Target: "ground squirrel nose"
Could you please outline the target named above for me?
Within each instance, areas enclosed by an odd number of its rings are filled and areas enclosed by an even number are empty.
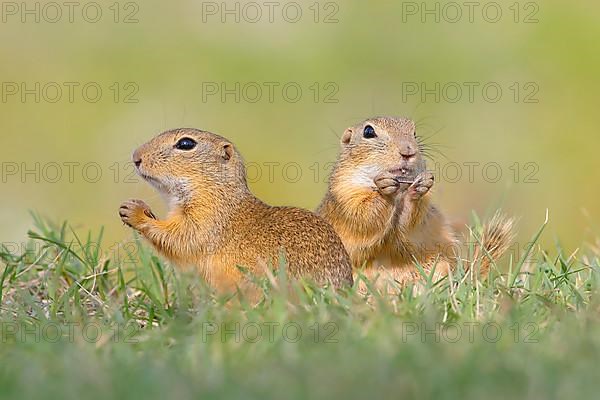
[[[135,157],[134,155],[133,162],[137,168],[138,167],[141,165],[142,161],[141,157]]]
[[[416,155],[416,151],[410,146],[405,146],[407,147],[401,148],[400,153],[403,159],[404,158],[409,159],[415,156]]]
[[[138,150],[135,151],[132,156],[132,160],[136,167],[139,167],[142,163],[142,159],[138,148]]]

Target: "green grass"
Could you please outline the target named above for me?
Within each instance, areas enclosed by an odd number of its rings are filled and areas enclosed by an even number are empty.
[[[373,290],[367,300],[353,289],[337,293],[305,283],[288,285],[281,269],[273,279],[254,278],[265,289],[262,303],[253,306],[240,294],[218,296],[193,276],[177,273],[138,241],[111,246],[101,245],[102,234],[79,236],[67,224],[53,225],[37,217],[26,248],[0,248],[0,391],[2,398],[164,398],[183,399],[204,396],[235,398],[388,398],[485,399],[525,398],[534,399],[596,397],[599,387],[596,361],[600,358],[600,327],[598,285],[600,281],[599,258],[592,248],[577,258],[559,248],[547,252],[534,243],[521,255],[505,258],[493,272],[490,281],[482,282],[463,272],[462,265],[451,277],[435,282],[425,277],[425,288],[407,288],[391,299]]]

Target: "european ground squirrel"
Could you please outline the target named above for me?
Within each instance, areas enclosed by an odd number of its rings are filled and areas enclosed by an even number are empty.
[[[209,284],[222,291],[246,285],[245,275],[237,266],[246,267],[255,274],[261,274],[270,266],[277,268],[281,257],[285,258],[289,275],[296,278],[307,277],[321,284],[331,284],[334,288],[352,284],[352,272],[349,258],[341,241],[331,226],[312,212],[298,208],[269,206],[254,196],[248,188],[243,159],[230,141],[218,135],[195,129],[176,129],[161,134],[136,150],[132,158],[139,174],[165,196],[169,209],[166,219],[160,221],[142,200],[128,200],[121,205],[119,213],[123,222],[137,231],[162,254],[179,266],[196,268]]]
[[[331,174],[328,191],[316,212],[332,225],[341,238],[349,254],[354,270],[362,269],[363,273],[370,278],[380,274],[386,275],[402,285],[422,279],[415,263],[420,265],[429,273],[434,266],[438,276],[445,274],[457,265],[456,251],[458,243],[455,233],[443,214],[431,203],[429,192],[434,183],[434,176],[427,171],[422,145],[418,139],[413,121],[404,118],[386,117],[375,117],[345,130],[341,138],[341,152]],[[484,251],[476,250],[480,258],[481,270],[484,274],[490,266],[490,259],[496,259],[507,249],[512,239],[512,220],[497,215],[484,225],[482,240]]]

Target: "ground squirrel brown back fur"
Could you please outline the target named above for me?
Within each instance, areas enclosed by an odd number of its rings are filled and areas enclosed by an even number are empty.
[[[142,200],[128,200],[121,205],[119,213],[123,222],[139,232],[162,254],[179,266],[196,268],[210,285],[222,290],[228,290],[245,284],[244,275],[237,266],[243,266],[258,275],[270,266],[278,267],[281,257],[285,258],[289,275],[296,278],[307,277],[319,283],[339,287],[353,284],[350,260],[339,238],[331,226],[312,212],[298,208],[269,206],[254,196],[247,185],[244,163],[241,156],[230,141],[218,135],[194,129],[176,129],[161,134],[136,150],[132,158],[139,174],[165,196],[170,208],[166,220],[158,220]]]
[[[414,123],[410,119],[391,117],[375,117],[367,120],[345,130],[341,139],[341,152],[331,174],[328,191],[317,211],[339,234],[350,256],[354,269],[364,268],[363,273],[370,278],[381,274],[402,284],[418,281],[421,277],[414,262],[418,263],[429,273],[434,265],[438,276],[446,273],[457,265],[457,239],[454,231],[442,213],[431,203],[429,192],[434,182],[434,176],[426,170],[426,163],[417,137]],[[484,251],[477,249],[482,272],[486,272],[492,260],[497,258],[507,249],[512,238],[512,221],[498,215],[484,225],[482,240]]]

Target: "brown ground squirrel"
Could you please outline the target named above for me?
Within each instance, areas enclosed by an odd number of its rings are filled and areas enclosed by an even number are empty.
[[[345,130],[341,139],[341,151],[330,177],[328,192],[317,210],[318,214],[331,224],[340,236],[351,258],[353,268],[357,270],[364,267],[363,273],[370,278],[380,274],[403,284],[418,281],[421,277],[415,265],[415,260],[429,273],[435,264],[435,271],[441,276],[457,265],[456,254],[458,242],[456,235],[444,216],[431,202],[428,194],[434,183],[434,176],[426,170],[426,163],[413,121],[404,118],[386,117],[375,117]],[[484,252],[477,250],[482,272],[486,272],[492,259],[499,257],[508,247],[512,238],[512,221],[498,215],[486,224],[482,236]]]
[[[352,272],[349,258],[340,239],[330,225],[312,212],[298,208],[269,206],[254,196],[247,186],[245,167],[242,157],[230,141],[218,135],[194,129],[176,129],[161,134],[137,149],[133,155],[133,161],[139,174],[165,196],[170,208],[166,220],[158,220],[142,200],[128,200],[121,205],[119,213],[123,222],[139,232],[162,254],[181,267],[195,267],[208,283],[220,290],[228,290],[245,286],[244,274],[236,266],[242,266],[257,274],[262,274],[269,265],[277,268],[282,255],[286,260],[288,273],[293,277],[307,277],[319,283],[339,287],[352,284]]]

